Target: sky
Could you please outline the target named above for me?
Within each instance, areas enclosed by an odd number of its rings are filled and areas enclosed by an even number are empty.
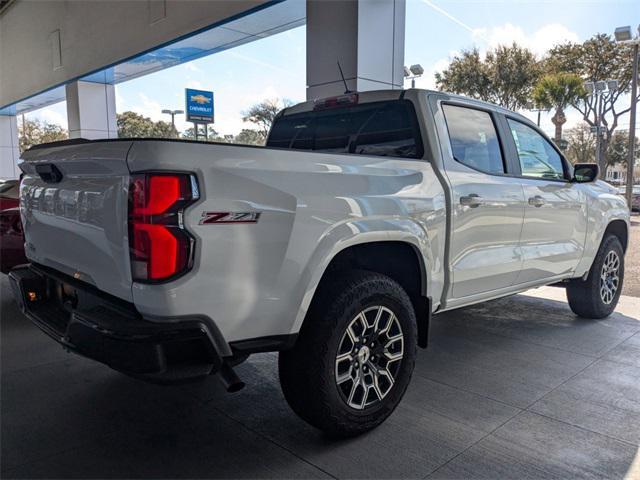
[[[598,33],[612,33],[617,26],[640,23],[640,4],[635,0],[502,0],[484,1],[462,0],[407,0],[406,15],[405,65],[420,63],[426,71],[423,77],[416,80],[417,88],[435,88],[434,73],[443,70],[455,55],[474,46],[484,51],[501,44],[517,43],[530,49],[541,58],[554,44],[568,41],[581,42]],[[191,87],[215,91],[216,123],[212,126],[219,134],[234,134],[252,125],[242,122],[242,113],[252,105],[266,98],[286,98],[296,102],[305,100],[305,26],[295,29],[130,81],[116,85],[116,109],[119,113],[131,110],[156,120],[169,120],[169,116],[161,114],[162,109],[184,109],[184,87]],[[66,106],[64,102],[27,114],[27,118],[37,118],[61,125],[66,128]],[[577,111],[568,111],[566,128],[576,125],[582,119]],[[551,114],[543,114],[541,127],[552,134]],[[189,127],[180,116],[176,116],[176,125],[179,131]],[[620,128],[628,127],[628,118],[622,118]],[[522,112],[533,118],[537,114]]]

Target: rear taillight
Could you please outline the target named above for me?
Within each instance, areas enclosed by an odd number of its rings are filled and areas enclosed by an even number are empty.
[[[193,237],[184,229],[182,219],[184,209],[198,198],[196,178],[189,174],[167,173],[146,173],[132,175],[129,191],[129,247],[133,280],[139,282],[160,282],[170,280],[188,271],[191,266],[194,247]]]

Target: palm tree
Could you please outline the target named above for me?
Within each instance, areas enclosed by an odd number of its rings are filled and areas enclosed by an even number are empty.
[[[580,98],[584,97],[586,93],[584,89],[582,79],[577,75],[569,73],[559,73],[557,74],[545,75],[536,85],[533,91],[533,99],[537,107],[555,109],[555,113],[551,120],[555,126],[555,136],[554,140],[558,145],[562,137],[562,126],[566,122],[565,109]]]

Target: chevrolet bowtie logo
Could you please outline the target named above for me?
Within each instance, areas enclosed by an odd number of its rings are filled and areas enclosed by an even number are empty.
[[[206,104],[211,103],[211,98],[209,98],[201,94],[197,95],[193,95],[190,97],[192,102],[193,102],[203,105],[201,104]]]

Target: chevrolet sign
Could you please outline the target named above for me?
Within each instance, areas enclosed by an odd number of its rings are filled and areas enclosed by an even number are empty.
[[[206,91],[191,89],[185,89],[186,105],[186,120],[190,122],[199,123],[214,123],[214,96],[212,91]]]

